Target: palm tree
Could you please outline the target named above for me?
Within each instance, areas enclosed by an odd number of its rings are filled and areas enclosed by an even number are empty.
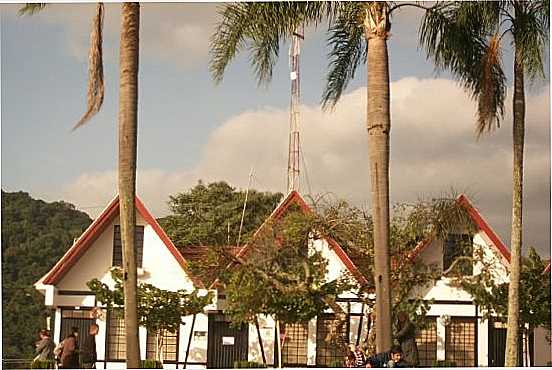
[[[503,116],[506,88],[506,80],[503,70],[501,56],[501,46],[506,39],[510,40],[514,54],[513,77],[514,82],[513,101],[513,180],[510,279],[508,302],[508,316],[505,366],[518,366],[517,349],[519,322],[519,292],[522,239],[523,161],[525,126],[525,77],[534,80],[539,77],[545,77],[543,66],[543,55],[548,38],[549,22],[549,1],[506,1],[469,3],[458,2],[441,4],[432,12],[427,12],[421,28],[420,41],[426,48],[429,57],[434,58],[437,68],[450,70],[478,102],[478,117],[476,125],[477,136],[497,128]]]
[[[369,165],[371,177],[371,191],[375,257],[376,309],[378,316],[376,326],[378,351],[386,351],[391,345],[391,316],[389,275],[390,271],[389,248],[389,165],[390,103],[387,41],[391,25],[390,18],[393,11],[405,5],[428,9],[420,4],[399,4],[371,1],[367,2],[311,2],[245,3],[225,5],[221,11],[222,18],[211,41],[212,57],[210,68],[215,82],[221,82],[226,68],[232,59],[246,48],[251,54],[250,60],[255,74],[260,84],[270,81],[273,67],[279,54],[279,41],[291,38],[296,28],[301,25],[317,25],[327,18],[330,25],[328,43],[331,47],[329,69],[322,102],[324,108],[332,108],[340,98],[349,81],[354,78],[357,67],[362,63],[368,63],[367,89],[368,93],[366,126],[368,134],[369,156]]]
[[[138,67],[139,33],[140,8],[139,3],[123,3],[121,14],[120,49],[119,121],[118,190],[119,194],[121,237],[123,249],[124,295],[124,311],[126,334],[126,346],[127,368],[140,368],[140,357],[137,314],[136,308],[137,304],[136,290],[137,284],[137,274],[134,244],[135,228],[135,200],[137,136]],[[104,7],[102,3],[98,3],[96,9],[91,35],[91,43],[89,55],[89,76],[86,112],[73,129],[77,128],[89,121],[101,108],[104,96],[102,49],[102,34]],[[46,4],[27,4],[20,9],[20,14],[33,14],[43,9]]]

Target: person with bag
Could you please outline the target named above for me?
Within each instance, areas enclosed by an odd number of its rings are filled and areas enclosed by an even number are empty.
[[[77,327],[72,327],[71,332],[63,341],[62,351],[60,356],[61,364],[62,368],[79,368],[78,345],[78,331],[79,331]]]

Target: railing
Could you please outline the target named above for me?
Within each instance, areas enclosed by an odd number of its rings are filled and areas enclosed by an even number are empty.
[[[33,360],[34,359],[2,359],[2,368],[5,369],[29,369]]]

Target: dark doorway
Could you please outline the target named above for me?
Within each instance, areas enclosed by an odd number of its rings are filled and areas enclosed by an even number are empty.
[[[223,314],[215,313],[208,314],[208,338],[207,361],[207,368],[234,368],[234,362],[239,361],[247,361],[248,357],[248,329],[247,325],[243,325],[239,328],[231,327],[231,323],[227,321]]]
[[[61,325],[60,336],[59,340],[60,342],[64,339],[70,334],[72,327],[76,327],[79,329],[77,342],[79,346],[83,339],[88,334],[90,325],[96,321],[95,319],[91,318],[91,311],[88,309],[82,309],[78,310],[72,309],[67,309],[63,308],[61,311]]]
[[[505,322],[490,320],[489,323],[489,340],[488,344],[489,362],[488,367],[504,367],[505,361],[506,337],[507,330]],[[518,366],[523,367],[524,354],[523,351],[523,337],[521,332],[518,341]],[[533,353],[533,339],[531,335],[529,338],[529,350],[532,355]],[[534,356],[530,355],[531,360],[532,362]]]

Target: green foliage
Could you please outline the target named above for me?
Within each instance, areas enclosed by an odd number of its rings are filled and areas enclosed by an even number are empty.
[[[309,250],[309,236],[313,234],[311,215],[305,215],[292,207],[284,218],[274,222],[267,222],[248,246],[248,251],[244,257],[239,259],[239,264],[227,275],[220,277],[225,284],[227,313],[235,325],[254,321],[257,314],[273,315],[279,321],[291,323],[308,321],[328,308],[327,300],[334,300],[339,293],[351,288],[350,278],[346,276],[334,281],[326,281],[327,261],[319,251]]]
[[[201,245],[227,245],[229,238],[231,246],[237,243],[243,206],[245,198],[245,191],[239,191],[222,181],[205,185],[201,182],[190,190],[170,197],[169,206],[173,214],[159,220],[160,224],[174,243],[178,246]],[[270,214],[282,197],[281,193],[260,192],[253,190],[249,191],[240,245],[246,243],[252,234]]]
[[[533,328],[540,326],[550,327],[551,319],[551,287],[550,276],[543,274],[546,264],[531,246],[527,257],[523,259],[520,277],[519,299],[520,309],[520,325],[527,323]],[[482,267],[481,272],[473,276],[455,276],[453,282],[464,289],[474,297],[474,302],[479,305],[482,313],[485,318],[495,315],[503,318],[507,317],[508,307],[508,295],[509,283],[503,283],[498,280],[494,270],[496,266],[480,257],[478,259]]]
[[[252,361],[235,361],[233,367],[234,368],[265,368],[268,367],[264,364]]]
[[[182,317],[202,312],[205,306],[211,303],[213,296],[211,292],[206,295],[200,296],[198,290],[188,293],[182,289],[174,292],[157,288],[151,284],[139,283],[137,293],[137,312],[139,325],[146,327],[149,331],[157,333],[166,331],[174,333],[178,328],[181,323]],[[95,293],[98,301],[110,308],[114,306],[124,306],[123,295],[123,290],[122,273],[120,269],[116,268],[111,270],[111,276],[115,283],[114,289],[110,289],[108,285],[99,281],[98,279],[93,279],[86,283],[90,290]]]
[[[53,360],[46,360],[42,361],[38,360],[34,360],[31,364],[31,369],[54,369],[55,367],[55,361]]]
[[[457,367],[456,363],[455,361],[447,360],[437,360],[433,362],[433,367]]]
[[[153,359],[147,359],[141,361],[141,368],[148,369],[163,369],[163,366],[161,362]]]
[[[38,339],[37,332],[45,327],[45,318],[49,311],[44,305],[44,298],[32,285],[53,266],[73,243],[74,238],[78,237],[92,221],[85,213],[76,210],[73,205],[63,202],[55,202],[49,203],[31,198],[28,193],[22,192],[2,192],[2,300],[3,358],[34,358],[34,342]]]

